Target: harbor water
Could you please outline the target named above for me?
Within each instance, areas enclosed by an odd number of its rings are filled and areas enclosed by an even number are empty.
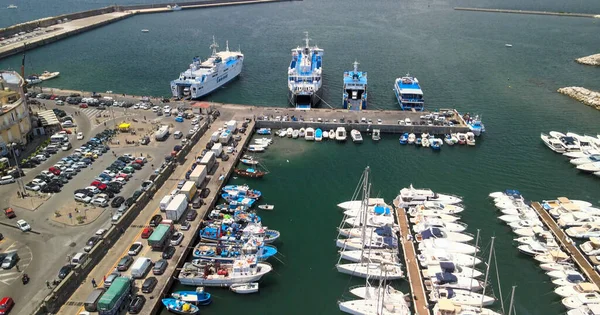
[[[600,76],[597,68],[576,64],[573,59],[598,52],[599,21],[592,19],[453,11],[452,6],[497,7],[493,1],[434,1],[418,2],[376,1],[301,1],[137,16],[28,52],[25,72],[60,71],[62,76],[44,84],[58,88],[143,95],[169,95],[169,82],[185,69],[196,54],[206,59],[213,34],[223,46],[226,39],[232,48],[240,46],[246,57],[242,76],[208,98],[214,101],[265,106],[286,106],[286,68],[291,58],[290,49],[302,44],[303,31],[308,31],[315,44],[324,49],[324,100],[334,107],[341,108],[342,71],[350,70],[355,59],[361,63],[359,69],[369,72],[369,109],[397,109],[392,87],[394,79],[409,72],[420,80],[428,108],[451,108],[482,115],[487,131],[474,147],[443,145],[441,152],[398,144],[398,136],[384,135],[379,143],[373,143],[367,134],[363,144],[313,143],[302,140],[278,139],[265,153],[258,154],[270,172],[263,180],[231,180],[235,184],[247,183],[264,194],[260,203],[274,204],[276,210],[259,212],[266,225],[283,233],[277,246],[281,254],[272,263],[276,270],[264,278],[259,295],[240,296],[223,289],[207,289],[215,297],[212,305],[202,308],[202,314],[233,314],[241,311],[251,314],[338,314],[337,301],[348,296],[347,288],[363,281],[336,272],[337,252],[334,241],[342,215],[335,205],[350,198],[365,166],[372,167],[373,193],[391,202],[401,188],[410,185],[463,196],[466,209],[461,216],[471,234],[480,228],[484,244],[495,234],[499,273],[506,301],[512,285],[517,285],[515,304],[518,314],[544,315],[565,313],[549,279],[532,259],[520,254],[512,243],[513,233],[497,219],[497,211],[487,197],[488,193],[509,188],[519,189],[527,199],[538,200],[565,196],[599,204],[599,178],[577,172],[566,159],[545,148],[538,135],[551,130],[597,135],[600,112],[555,92],[558,87],[575,85],[600,90]],[[600,13],[598,1],[578,1],[574,3],[510,0],[502,4],[503,8],[514,9]],[[0,68],[20,68],[21,55],[0,60]],[[75,1],[67,1],[52,14],[73,11]],[[41,17],[38,9],[31,9],[31,18]],[[109,5],[98,0],[91,7]],[[407,293],[405,281],[398,286]]]

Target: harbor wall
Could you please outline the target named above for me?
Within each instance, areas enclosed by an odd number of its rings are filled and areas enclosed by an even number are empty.
[[[450,133],[464,133],[469,132],[469,128],[465,126],[440,126],[418,125],[410,125],[410,126],[395,124],[377,124],[355,123],[341,123],[321,122],[293,121],[276,121],[256,120],[256,128],[269,128],[274,129],[291,128],[295,129],[311,127],[315,129],[319,128],[324,131],[335,130],[339,127],[345,127],[348,132],[353,129],[359,130],[361,132],[369,132],[375,129],[379,129],[381,133],[401,134],[404,133],[427,133],[437,135],[442,135]]]
[[[600,18],[600,15],[589,14],[581,13],[555,12],[545,11],[536,11],[520,10],[502,9],[480,8],[458,7],[454,7],[454,10],[463,11],[487,12],[492,13],[506,13],[519,14],[542,15],[560,16],[575,17],[598,18]]]
[[[47,27],[55,25],[61,25],[57,22],[66,18],[70,20],[74,20],[93,16],[115,12],[116,6],[110,6],[108,7],[102,7],[104,8],[90,10],[61,15],[53,17],[49,17],[27,22],[14,25],[4,28],[0,28],[0,37],[5,37],[7,38],[13,35],[21,32],[25,32],[33,30],[38,27]]]
[[[188,7],[202,5],[213,5],[217,4],[228,5],[240,5],[252,3],[259,3],[255,0],[207,0],[205,1],[193,1],[178,3],[179,6],[183,9],[192,9]],[[175,2],[167,2],[163,3],[147,4],[136,5],[118,6],[120,11],[135,10],[151,9],[156,8],[165,8],[169,5],[173,5]],[[260,2],[270,2],[299,1],[297,0],[264,0]],[[152,12],[135,12],[138,13],[154,13]]]

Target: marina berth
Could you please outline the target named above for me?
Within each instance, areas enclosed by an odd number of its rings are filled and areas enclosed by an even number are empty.
[[[243,67],[244,55],[239,51],[230,51],[227,43],[225,51],[217,52],[218,45],[213,36],[213,42],[210,46],[212,53],[210,57],[203,62],[199,57],[194,57],[192,62],[186,70],[180,74],[179,78],[172,81],[170,85],[172,94],[176,99],[188,98],[193,99],[197,99],[207,95],[236,77],[241,73]]]
[[[322,67],[323,49],[309,45],[310,39],[305,31],[305,47],[298,47],[292,50],[292,60],[288,68],[288,98],[291,105],[298,109],[309,109],[319,104],[322,98],[323,90],[321,89],[322,83]]]
[[[343,85],[343,108],[355,111],[363,110],[367,108],[367,85],[368,81],[367,72],[362,71],[358,71],[358,66],[359,64],[356,60],[353,64],[353,71],[348,71],[344,72]]]
[[[424,111],[424,103],[423,92],[417,79],[407,74],[406,76],[402,77],[396,79],[394,85],[394,91],[401,110],[409,110]]]

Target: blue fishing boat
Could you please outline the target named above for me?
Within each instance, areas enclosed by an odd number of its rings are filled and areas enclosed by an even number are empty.
[[[235,242],[241,239],[241,235],[235,232],[239,229],[235,227],[235,223],[230,226],[213,224],[207,226],[201,229],[199,233],[202,241],[213,242],[221,241],[224,242]]]
[[[226,190],[224,191],[226,192],[221,195],[223,199],[227,199],[229,198],[233,199],[242,197],[245,198],[258,199],[263,195],[260,191],[248,189],[249,190]]]
[[[322,141],[323,137],[323,131],[319,128],[317,128],[315,132],[315,141],[319,142]]]
[[[485,132],[485,127],[481,120],[481,117],[478,115],[471,117],[468,113],[462,117],[470,130],[475,136],[479,136],[483,133]]]
[[[223,204],[217,205],[216,204],[215,209],[221,211],[219,212],[233,213],[236,211],[243,211],[248,210],[249,207],[248,206],[238,205],[232,205],[225,203]]]
[[[269,128],[261,128],[257,130],[257,134],[264,135],[270,135],[271,133],[271,129]]]
[[[191,303],[197,305],[207,305],[211,303],[211,293],[205,292],[203,287],[199,287],[194,291],[177,291],[172,293],[171,296],[174,298],[184,302]]]
[[[408,133],[403,133],[405,134],[402,134],[399,140],[400,144],[406,144],[408,143],[408,139],[409,135]]]
[[[363,110],[367,108],[367,72],[363,71],[358,71],[359,62],[355,61],[353,71],[348,71],[344,72],[343,87],[343,108],[346,109],[357,111]]]
[[[165,298],[161,300],[163,304],[167,309],[167,310],[173,313],[178,314],[193,315],[198,314],[199,308],[193,304],[181,301],[174,298]]]
[[[251,207],[254,203],[256,200],[251,198],[239,197],[229,197],[224,199],[231,205],[237,206],[241,205]]]
[[[259,261],[264,261],[278,253],[277,248],[273,246],[260,243],[254,238],[245,243],[240,241],[236,242],[203,243],[200,243],[194,248],[193,257],[200,260],[204,260],[217,261],[227,263],[231,263],[236,259],[244,255],[256,255]]]
[[[441,145],[443,144],[442,140],[438,138],[432,138],[434,139],[430,139],[430,145],[433,151],[439,151],[441,149]]]

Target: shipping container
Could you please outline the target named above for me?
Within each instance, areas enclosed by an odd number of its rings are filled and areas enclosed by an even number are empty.
[[[187,181],[182,187],[180,191],[180,193],[185,195],[187,197],[187,201],[190,202],[197,190],[196,183],[193,181]]]
[[[189,179],[194,182],[195,182],[197,187],[200,187],[204,181],[206,177],[207,173],[207,169],[205,165],[197,165],[192,172]]]
[[[201,165],[205,165],[207,170],[213,169],[212,168],[216,160],[215,153],[212,151],[208,151],[202,158],[200,161],[200,162]]]

